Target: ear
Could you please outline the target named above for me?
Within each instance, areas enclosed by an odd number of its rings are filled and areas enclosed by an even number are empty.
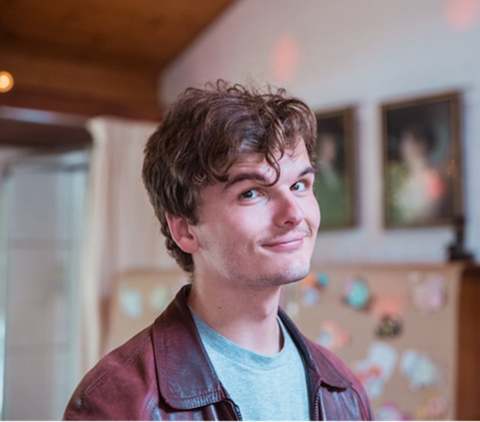
[[[198,243],[196,238],[190,225],[185,218],[173,216],[167,213],[166,217],[170,232],[171,236],[177,245],[183,252],[191,254],[197,251],[198,247]]]

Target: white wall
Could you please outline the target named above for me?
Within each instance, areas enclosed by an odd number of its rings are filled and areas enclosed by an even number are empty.
[[[292,93],[306,100],[315,110],[353,104],[358,109],[358,164],[360,182],[360,224],[358,228],[341,232],[320,234],[314,256],[316,262],[331,261],[426,261],[432,262],[444,260],[446,246],[453,238],[453,230],[446,228],[386,231],[382,227],[381,147],[379,105],[383,102],[407,96],[414,96],[454,89],[464,92],[464,161],[467,228],[467,245],[480,259],[480,166],[476,165],[480,159],[480,73],[480,1],[472,0],[239,0],[183,54],[169,66],[161,78],[162,103],[168,103],[187,86],[200,86],[219,77],[235,82],[267,82],[287,87]],[[275,51],[282,43],[291,59],[285,66],[274,68]]]

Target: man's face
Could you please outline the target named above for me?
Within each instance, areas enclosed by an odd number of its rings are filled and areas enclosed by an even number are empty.
[[[199,223],[191,228],[195,234],[198,244],[198,249],[193,255],[196,277],[220,278],[228,282],[251,287],[265,287],[281,285],[304,278],[309,272],[311,258],[320,221],[320,211],[312,190],[314,179],[314,174],[304,142],[301,139],[295,151],[288,150],[279,162],[281,171],[280,178],[273,186],[264,186],[275,180],[275,173],[262,157],[252,154],[245,155],[233,165],[229,172],[228,182],[215,184],[202,189]]]

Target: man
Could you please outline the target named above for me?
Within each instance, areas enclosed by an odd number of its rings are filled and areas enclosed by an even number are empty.
[[[371,419],[371,413],[363,388],[342,363],[328,351],[304,338],[278,305],[281,285],[303,279],[308,273],[320,219],[318,205],[313,193],[316,127],[314,115],[305,103],[280,91],[264,94],[220,81],[203,89],[188,89],[178,98],[146,145],[143,178],[171,254],[191,278],[191,284],[183,288],[166,310],[151,326],[101,360],[78,386],[65,412],[65,419],[270,420]]]

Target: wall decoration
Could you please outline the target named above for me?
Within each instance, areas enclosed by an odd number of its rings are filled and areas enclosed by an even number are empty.
[[[317,273],[309,273],[305,278],[300,281],[301,291],[301,301],[304,306],[309,307],[314,306],[320,302],[321,294],[329,284],[329,279],[327,274],[323,272]]]
[[[327,273],[323,272],[320,272],[316,274],[317,280],[318,285],[324,288],[328,286],[329,284],[329,277]]]
[[[418,408],[416,412],[416,420],[439,420],[444,419],[447,414],[448,410],[448,402],[445,397],[434,392],[429,392],[423,402]]]
[[[403,324],[401,318],[397,316],[384,316],[381,320],[376,332],[377,337],[384,339],[391,339],[396,337],[402,332],[402,328]]]
[[[371,301],[371,295],[368,286],[364,280],[360,278],[355,278],[344,283],[343,290],[343,299],[346,304],[358,310],[367,309]]]
[[[398,352],[393,347],[381,342],[375,342],[370,346],[367,357],[364,361],[358,362],[354,365],[353,370],[358,378],[362,383],[370,399],[378,397],[382,394],[386,382],[390,379],[396,364],[398,356]]]
[[[397,404],[393,402],[387,402],[377,410],[375,414],[376,420],[385,421],[407,421],[412,420],[412,416],[410,414],[402,412],[399,408]]]
[[[414,350],[406,350],[401,357],[400,368],[401,372],[409,378],[410,388],[414,391],[427,387],[430,387],[441,382],[442,380],[442,374],[439,368],[427,355]]]
[[[150,305],[155,313],[159,314],[164,311],[168,304],[170,300],[170,296],[167,287],[163,285],[155,286],[153,290],[149,296]]]
[[[418,310],[425,314],[441,310],[445,306],[446,290],[446,282],[444,276],[438,273],[432,272],[424,274],[417,272],[412,272],[409,276],[409,280],[411,287],[413,303]]]
[[[460,127],[460,93],[447,93],[446,94],[386,104],[382,105],[382,115],[384,154],[384,225],[389,228],[452,225],[456,216],[463,215],[462,178]]]
[[[374,318],[379,321],[383,318],[387,316],[402,316],[405,306],[405,302],[403,297],[397,296],[376,296],[370,307],[370,312]]]
[[[123,286],[121,286],[119,294],[119,298],[122,312],[126,316],[131,319],[137,319],[141,317],[143,312],[142,295],[141,291],[137,289]]]
[[[310,307],[314,306],[318,304],[320,300],[320,294],[318,290],[314,287],[309,286],[305,286],[302,290],[301,295],[301,299],[302,305],[306,307]]]
[[[347,330],[342,329],[335,321],[331,320],[324,320],[320,325],[320,331],[318,337],[318,343],[329,350],[333,351],[338,350],[345,347],[349,344],[350,340],[350,336]]]
[[[355,125],[353,108],[346,108],[338,110],[317,113],[317,174],[314,187],[316,196],[320,206],[321,214],[321,221],[320,230],[337,229],[352,227],[356,224],[356,188],[355,181],[356,177],[355,154]]]

